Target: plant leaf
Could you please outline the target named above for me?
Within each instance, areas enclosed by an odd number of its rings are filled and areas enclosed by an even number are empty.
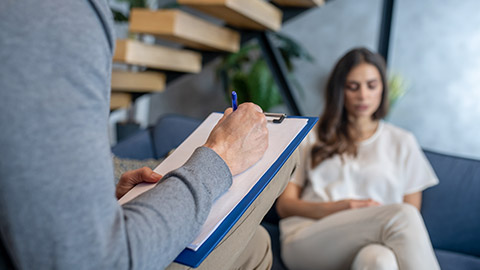
[[[181,7],[182,5],[174,1],[175,2],[171,2],[163,5],[158,8],[160,9],[176,9]]]
[[[231,88],[229,92],[227,94],[227,99],[230,100],[230,95],[231,91],[236,91],[237,95],[238,104],[240,104],[251,100],[249,88],[249,86],[247,82],[248,78],[247,74],[241,72],[237,72],[232,78],[231,83]]]
[[[119,22],[124,22],[128,21],[128,17],[121,12],[115,9],[111,9],[112,13],[114,17],[114,21]]]
[[[230,54],[223,59],[222,63],[219,67],[219,69],[229,70],[232,69],[241,69],[241,68],[244,63],[248,63],[250,60],[249,55],[252,51],[260,49],[258,44],[248,44],[250,45],[243,46],[238,52]]]
[[[270,71],[266,62],[262,59],[258,59],[253,65],[248,75],[248,87],[251,99],[250,101],[254,102],[261,107],[264,111],[268,111],[272,107],[281,103],[281,98],[274,82]]]
[[[401,75],[397,74],[392,74],[394,75],[391,75],[388,81],[389,90],[388,97],[390,107],[393,107],[398,100],[407,92],[407,84],[403,77]]]
[[[147,8],[147,5],[146,0],[131,0],[127,1],[130,2],[130,8]]]
[[[278,33],[274,33],[274,37],[276,38],[279,45],[279,50],[282,51],[282,55],[288,59],[294,58],[298,58],[302,60],[306,60],[310,62],[313,62],[314,60],[313,56],[299,43],[293,39],[283,34]]]

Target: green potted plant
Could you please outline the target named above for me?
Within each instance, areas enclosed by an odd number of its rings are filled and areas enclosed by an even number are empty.
[[[236,91],[238,96],[238,102],[241,103],[248,101],[258,104],[264,111],[268,111],[272,108],[283,103],[281,95],[267,64],[265,60],[262,56],[260,46],[255,43],[250,43],[245,45],[237,52],[225,56],[217,69],[217,75],[222,80],[227,100],[229,100],[231,91]],[[298,82],[292,74],[294,68],[293,63],[294,58],[313,62],[313,57],[301,45],[291,38],[279,33],[274,33],[272,37],[280,52],[288,70],[288,75],[295,88],[303,95],[303,90]]]
[[[400,74],[394,73],[389,76],[388,85],[389,83],[389,94],[388,98],[390,107],[391,109],[397,102],[397,101],[403,97],[407,91],[407,84],[405,80]]]

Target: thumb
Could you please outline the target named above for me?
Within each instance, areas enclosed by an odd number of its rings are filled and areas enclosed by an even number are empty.
[[[142,167],[144,168],[139,169],[138,173],[138,177],[136,177],[138,182],[136,183],[145,182],[154,183],[159,181],[162,177],[163,176],[155,172],[151,169],[147,167]]]
[[[230,107],[228,108],[224,111],[224,117],[228,117],[228,115],[230,115],[233,111],[234,110]]]
[[[150,178],[146,178],[145,181],[146,182],[154,183],[159,181],[163,176],[155,172],[152,172],[149,177]]]
[[[233,109],[231,108],[227,108],[224,112],[224,114],[220,120],[219,119],[218,124],[224,121],[233,111]]]

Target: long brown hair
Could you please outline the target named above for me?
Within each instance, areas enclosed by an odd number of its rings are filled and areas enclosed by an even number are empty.
[[[378,109],[374,113],[371,117],[375,120],[383,118],[386,114],[388,110],[388,88],[386,76],[386,68],[384,59],[378,54],[372,52],[365,48],[355,48],[350,51],[341,58],[335,66],[328,80],[325,91],[325,105],[323,113],[317,127],[317,133],[318,139],[311,152],[312,158],[312,168],[317,166],[323,161],[337,154],[341,155],[345,153],[356,156],[357,152],[357,147],[355,143],[355,138],[349,131],[349,125],[348,114],[344,105],[344,93],[347,76],[352,69],[360,64],[365,63],[374,65],[378,70],[380,74],[383,86],[382,99]]]

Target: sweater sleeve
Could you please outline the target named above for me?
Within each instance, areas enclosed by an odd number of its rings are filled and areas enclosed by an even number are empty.
[[[232,180],[227,166],[213,150],[200,147],[184,166],[170,173],[152,190],[122,207],[116,201],[112,162],[107,129],[108,123],[111,64],[113,49],[112,21],[107,1],[47,0],[40,1],[28,0],[0,0],[0,127],[0,266],[12,264],[17,269],[159,269],[166,267],[193,238],[208,213],[213,200],[228,188]]]
[[[202,147],[197,149],[184,166],[167,174],[155,188],[141,195],[123,206],[126,219],[126,228],[134,269],[144,269],[156,264],[162,268],[166,266],[193,240],[209,213],[213,201],[227,189],[232,184],[232,176],[225,162],[210,148]],[[155,225],[150,223],[154,221]]]

